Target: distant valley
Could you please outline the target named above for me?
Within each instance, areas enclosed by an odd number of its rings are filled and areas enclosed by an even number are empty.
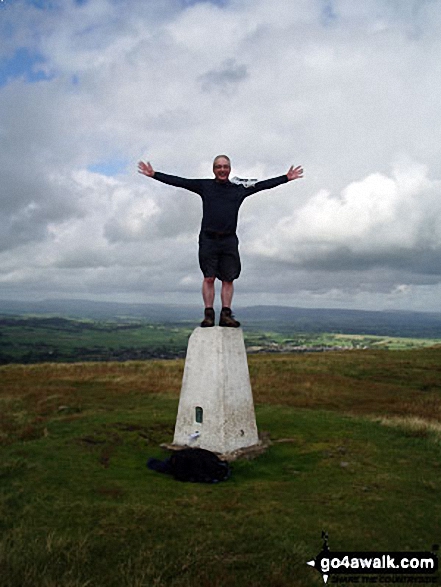
[[[82,300],[50,300],[33,302],[0,301],[0,364],[17,363],[142,360],[180,358],[185,356],[188,338],[201,319],[201,308],[196,306],[171,306],[163,304],[128,304],[97,302]],[[389,349],[412,348],[441,344],[441,313],[383,312],[325,309],[309,309],[274,306],[256,306],[236,309],[242,324],[248,353],[273,352],[320,352],[331,350],[378,348]]]

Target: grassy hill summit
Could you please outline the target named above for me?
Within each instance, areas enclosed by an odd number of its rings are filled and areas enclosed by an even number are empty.
[[[328,533],[331,551],[372,552],[426,552],[439,542],[441,511],[441,347],[391,351],[369,349],[322,353],[256,354],[248,357],[258,428],[272,442],[265,454],[253,460],[235,461],[231,479],[217,485],[181,483],[146,468],[148,457],[164,458],[167,453],[159,445],[172,439],[184,364],[183,359],[60,364],[5,365],[0,368],[0,587],[118,587],[122,586],[201,587],[312,587],[324,584],[320,574],[306,564],[320,552],[322,529]],[[414,586],[422,580],[439,580],[438,575],[413,576],[407,575],[388,577]],[[348,576],[330,576],[332,584],[347,584]],[[371,576],[381,583],[385,575]]]
[[[310,310],[291,308],[241,308],[258,429],[270,443],[266,452],[253,460],[236,460],[230,480],[216,485],[185,484],[146,469],[147,458],[168,456],[160,445],[172,441],[188,337],[199,321],[198,308],[168,310],[165,322],[162,307],[56,302],[29,305],[0,303],[0,434],[0,587],[195,587],[314,587],[324,583],[319,573],[306,564],[320,552],[322,530],[328,532],[331,550],[370,552],[426,552],[439,542],[441,527],[441,356],[440,315],[427,314]],[[348,577],[330,576],[333,584],[347,583]],[[397,578],[412,586],[413,576],[404,575]],[[439,581],[437,575],[418,578]]]

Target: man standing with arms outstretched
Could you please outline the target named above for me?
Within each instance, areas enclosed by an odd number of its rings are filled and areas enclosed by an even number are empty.
[[[222,281],[221,296],[222,308],[219,325],[227,327],[239,327],[240,323],[233,316],[231,306],[234,288],[233,281],[239,277],[241,268],[236,231],[239,208],[246,197],[260,191],[272,188],[303,176],[302,166],[291,167],[285,175],[262,181],[241,182],[235,183],[229,180],[231,165],[230,159],[225,155],[218,155],[213,162],[214,179],[187,179],[155,171],[149,162],[139,162],[138,169],[140,173],[169,185],[186,189],[200,195],[203,205],[203,215],[201,229],[199,236],[199,264],[204,276],[202,291],[205,308],[204,320],[200,323],[202,327],[210,327],[215,325],[214,301],[215,293],[215,278]]]

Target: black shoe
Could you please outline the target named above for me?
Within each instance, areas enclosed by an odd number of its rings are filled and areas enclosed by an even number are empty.
[[[219,326],[236,328],[240,326],[240,322],[234,319],[234,317],[230,308],[224,307],[221,312],[219,324]]]
[[[213,308],[205,308],[204,315],[204,319],[199,326],[204,327],[213,327],[215,324],[215,313]]]

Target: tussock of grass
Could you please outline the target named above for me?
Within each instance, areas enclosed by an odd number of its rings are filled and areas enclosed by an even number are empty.
[[[441,443],[441,423],[433,420],[427,420],[417,417],[381,417],[373,420],[385,426],[400,428],[414,436],[426,437],[431,438],[438,443]]]

